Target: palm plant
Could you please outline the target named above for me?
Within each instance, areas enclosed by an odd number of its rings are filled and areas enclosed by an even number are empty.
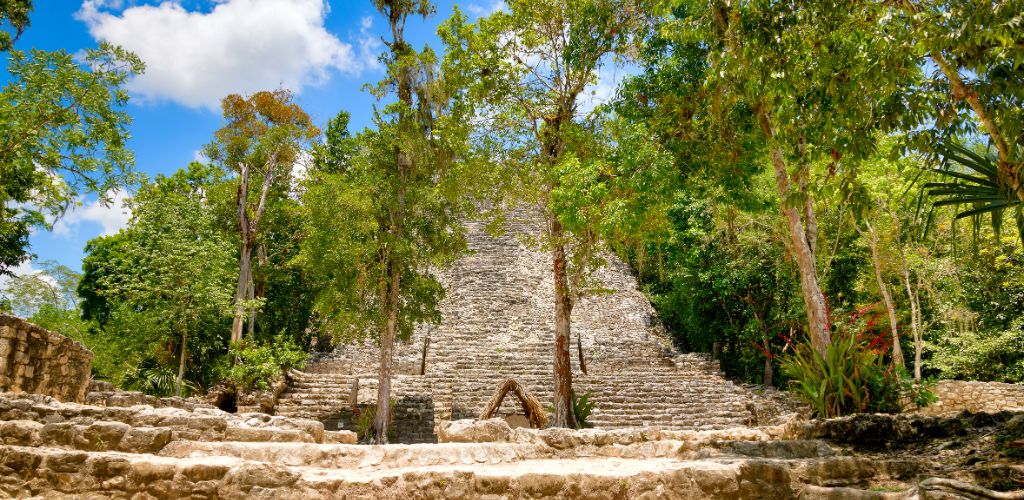
[[[923,187],[929,196],[933,198],[932,206],[937,207],[954,205],[958,211],[954,219],[972,218],[976,237],[982,216],[989,215],[994,233],[999,237],[1003,220],[1008,210],[1014,215],[1020,236],[1024,242],[1024,206],[1019,195],[1013,189],[1000,175],[999,160],[995,153],[989,152],[981,154],[953,141],[939,144],[938,151],[943,158],[943,166],[931,170],[942,176],[943,181],[926,183]]]

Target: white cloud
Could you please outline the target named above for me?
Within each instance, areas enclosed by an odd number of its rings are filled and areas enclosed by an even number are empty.
[[[106,236],[115,234],[121,229],[127,225],[131,217],[131,211],[125,204],[131,196],[122,191],[116,191],[106,195],[110,203],[104,203],[99,200],[79,204],[74,206],[58,220],[53,224],[53,234],[71,238],[82,223],[92,223],[99,224],[102,229],[101,235]]]
[[[33,268],[30,260],[27,260],[14,267],[9,269],[10,272],[19,277],[28,275],[32,275],[42,272],[40,270]],[[5,275],[0,275],[0,292],[6,289],[11,278]]]
[[[619,84],[627,77],[636,73],[636,68],[623,65],[609,58],[597,71],[597,81],[587,86],[583,95],[579,97],[578,113],[585,115],[590,113],[598,106],[608,102],[615,97]]]
[[[488,6],[482,6],[476,3],[469,4],[466,8],[469,13],[479,17],[483,17],[488,16],[502,10],[507,10],[504,0],[495,0]]]
[[[381,70],[382,66],[378,59],[380,53],[383,47],[383,45],[378,36],[372,32],[373,18],[369,16],[361,17],[359,38],[360,54],[359,59],[364,67],[375,70]]]
[[[356,57],[351,44],[344,43],[324,28],[324,19],[328,9],[322,0],[218,0],[209,12],[189,11],[177,1],[170,0],[156,5],[133,6],[117,13],[108,0],[85,0],[76,17],[85,22],[93,38],[118,44],[140,56],[147,65],[145,74],[135,77],[128,85],[128,89],[144,100],[156,101],[169,100],[194,108],[216,109],[221,98],[231,93],[249,93],[283,86],[299,93],[303,87],[325,83],[335,71],[356,74],[366,66],[366,61]]]

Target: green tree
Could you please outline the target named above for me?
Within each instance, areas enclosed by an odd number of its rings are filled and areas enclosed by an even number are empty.
[[[178,361],[174,387],[176,396],[182,395],[190,338],[195,345],[193,349],[209,349],[210,345],[222,345],[219,330],[203,327],[224,317],[231,304],[231,278],[236,269],[230,243],[218,230],[206,201],[207,171],[195,163],[189,171],[181,171],[170,177],[158,177],[154,183],[143,187],[131,201],[132,221],[117,237],[126,243],[110,245],[112,251],[104,252],[105,261],[90,260],[83,284],[97,287],[84,295],[102,297],[106,302],[108,322],[117,319],[123,324],[155,330],[151,338],[174,343]],[[109,246],[93,242],[90,246],[95,249]],[[90,315],[97,314],[89,307]]]
[[[553,426],[577,428],[572,406],[572,373],[569,347],[571,315],[574,299],[571,276],[583,276],[593,264],[592,227],[567,227],[566,220],[574,214],[559,213],[554,198],[582,162],[571,146],[585,135],[579,124],[581,102],[589,85],[596,81],[598,70],[612,58],[629,52],[644,19],[640,2],[607,0],[598,2],[569,0],[533,1],[508,1],[508,8],[472,24],[459,12],[443,24],[440,34],[446,45],[446,69],[461,76],[480,115],[477,122],[484,130],[480,145],[511,171],[510,177],[520,183],[513,191],[527,196],[517,202],[543,206],[546,224],[543,247],[551,253],[555,292],[554,409]]]
[[[228,96],[221,102],[227,124],[215,133],[215,140],[204,149],[205,154],[215,163],[239,175],[235,201],[240,242],[239,259],[239,272],[235,297],[235,311],[231,331],[232,343],[241,340],[244,320],[248,309],[250,334],[254,328],[254,312],[255,290],[253,279],[253,256],[264,228],[264,216],[275,193],[290,186],[293,170],[313,139],[320,133],[304,110],[293,102],[291,93],[285,90],[258,92],[247,98],[234,94]]]
[[[47,217],[58,217],[84,193],[95,193],[105,202],[113,191],[134,184],[135,178],[131,170],[134,159],[126,144],[130,119],[123,109],[129,97],[122,87],[128,78],[143,71],[144,65],[135,55],[114,46],[101,44],[99,48],[87,50],[81,58],[62,51],[48,52],[38,50],[9,52],[7,67],[12,78],[0,91],[0,127],[4,132],[0,137],[0,242],[0,274],[10,274],[9,269],[25,259],[29,228],[34,225],[47,225]],[[13,2],[15,25],[23,28],[28,23],[18,24],[18,2]],[[11,2],[5,2],[2,7],[12,7]]]
[[[914,52],[908,43],[899,43],[910,39],[905,23],[893,18],[896,8],[885,4],[863,3],[837,5],[812,1],[784,4],[753,1],[736,3],[718,2],[682,2],[684,13],[681,20],[666,27],[680,43],[697,43],[708,47],[709,66],[715,70],[705,73],[705,86],[712,88],[715,100],[745,102],[756,120],[767,149],[789,235],[789,249],[798,265],[811,342],[819,354],[824,355],[830,340],[828,305],[820,280],[817,258],[818,223],[811,183],[811,165],[825,163],[832,170],[855,169],[859,161],[874,150],[877,130],[915,123],[921,115],[906,108],[904,89],[918,82],[920,72]]]
[[[392,94],[398,99],[374,115],[375,129],[366,130],[353,140],[345,130],[347,115],[343,113],[329,123],[326,145],[316,149],[315,170],[307,183],[303,201],[309,212],[307,234],[302,250],[302,259],[321,290],[315,309],[338,336],[350,338],[378,334],[381,348],[377,408],[389,408],[394,344],[397,338],[409,338],[417,322],[438,322],[441,316],[436,307],[445,290],[430,272],[431,267],[446,265],[466,250],[463,217],[473,209],[465,188],[470,180],[463,150],[469,122],[461,114],[463,107],[453,96],[447,80],[438,73],[436,55],[428,48],[418,52],[403,38],[406,22],[410,16],[428,17],[435,10],[428,1],[379,1],[374,4],[388,20],[393,38],[386,43],[390,51],[381,59],[387,64],[387,77],[371,89],[379,99]],[[374,424],[376,442],[386,443],[392,411],[377,411]]]

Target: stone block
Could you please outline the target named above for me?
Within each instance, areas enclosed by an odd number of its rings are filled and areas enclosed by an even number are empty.
[[[133,453],[157,453],[172,440],[172,431],[167,428],[132,428],[123,436],[118,445],[118,450]]]
[[[471,443],[494,442],[508,442],[512,439],[513,430],[502,418],[493,418],[486,420],[465,419],[446,422],[442,422],[436,426],[435,431],[439,443]]]

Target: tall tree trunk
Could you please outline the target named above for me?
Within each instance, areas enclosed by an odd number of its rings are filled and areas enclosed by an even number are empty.
[[[250,271],[249,282],[247,288],[246,298],[249,304],[247,316],[247,332],[250,339],[254,337],[255,329],[256,309],[253,303],[255,296],[255,284],[251,266]]]
[[[187,341],[187,336],[183,329],[182,336],[182,340],[179,358],[179,366],[176,382],[175,397],[181,397],[184,372],[185,368]]]
[[[773,386],[773,379],[774,371],[771,356],[766,355],[764,367],[764,376],[763,385],[768,386]],[[770,353],[770,345],[766,334],[763,338],[763,347],[766,353]]]
[[[237,342],[241,340],[245,312],[243,303],[247,294],[251,271],[251,228],[247,210],[250,169],[247,164],[243,163],[239,167],[240,172],[239,185],[236,194],[236,207],[240,238],[239,275],[235,299],[235,308],[231,334],[231,342]]]
[[[905,261],[902,266],[903,275],[905,288],[906,288],[911,309],[911,319],[912,333],[914,344],[914,380],[919,381],[921,378],[921,358],[922,344],[919,317],[919,309],[917,299],[917,294],[913,289],[910,278],[909,270],[908,270]]]
[[[888,288],[883,278],[881,267],[882,265],[878,247],[878,238],[877,233],[869,222],[865,222],[868,232],[868,237],[871,253],[872,263],[874,268],[876,280],[884,301],[891,328],[893,348],[892,354],[894,363],[901,368],[905,368],[905,363],[903,354],[899,339],[897,319],[893,300]]]
[[[770,115],[762,106],[757,111],[760,126],[772,148],[772,159],[776,184],[780,197],[780,204],[786,219],[791,241],[791,247],[800,272],[802,293],[808,317],[809,335],[813,346],[820,355],[825,356],[831,340],[830,325],[825,297],[818,280],[814,253],[807,239],[807,235],[801,216],[801,210],[813,212],[813,206],[804,206],[799,208],[787,205],[786,201],[791,189],[791,183],[781,148],[775,142],[775,134]]]
[[[387,431],[391,423],[390,399],[393,364],[394,344],[399,325],[401,263],[395,261],[396,255],[392,253],[387,256],[388,276],[386,304],[388,317],[381,341],[380,363],[378,377],[377,411],[374,419],[375,441],[380,444],[388,443]],[[406,16],[410,13],[411,4],[391,1],[378,3],[378,9],[387,16],[392,33],[392,42],[385,42],[397,63],[402,64],[394,79],[397,89],[397,99],[408,108],[401,113],[399,120],[403,121],[416,119],[413,115],[413,84],[410,69],[400,61],[402,57],[411,54],[411,49],[404,41],[404,28]],[[403,150],[399,142],[395,158],[397,175],[396,202],[390,211],[390,236],[396,244],[403,239],[405,208],[405,197],[408,179],[413,164],[408,152]]]
[[[555,330],[554,375],[555,380],[554,395],[554,418],[550,424],[554,427],[577,428],[578,426],[572,403],[572,376],[570,350],[571,334],[570,330],[572,303],[568,282],[567,261],[562,240],[564,231],[555,214],[549,212],[549,231],[554,244],[552,250],[555,299]]]
[[[378,377],[378,387],[376,413],[374,422],[375,442],[379,444],[388,444],[387,432],[390,426],[391,410],[390,406],[393,365],[393,356],[396,333],[398,325],[400,275],[399,268],[396,264],[390,263],[389,280],[387,294],[388,317],[381,341],[381,346]]]
[[[235,305],[235,311],[232,325],[231,336],[231,342],[237,342],[241,340],[245,315],[245,309],[244,305],[245,301],[248,296],[251,279],[251,248],[245,236],[243,236],[240,248],[240,263],[239,275],[236,292]]]
[[[920,381],[921,377],[923,342],[923,326],[921,312],[921,308],[919,299],[922,286],[922,282],[920,277],[918,277],[918,286],[912,297],[912,303],[913,313],[915,356],[915,380]]]

